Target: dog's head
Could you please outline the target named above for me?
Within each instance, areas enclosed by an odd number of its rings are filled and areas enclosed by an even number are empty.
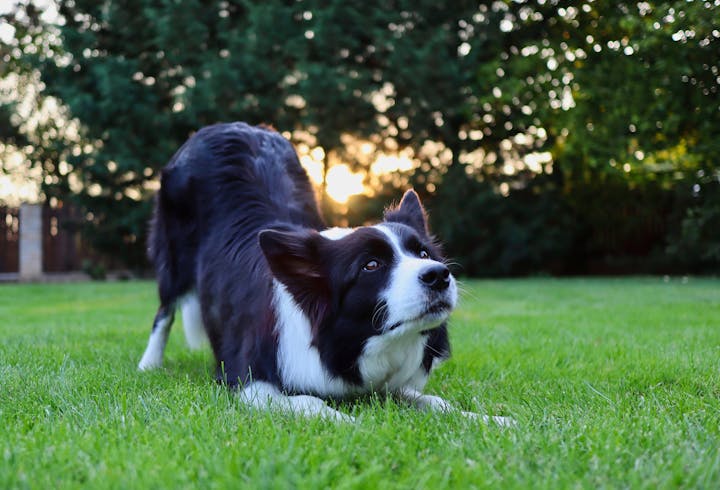
[[[259,236],[260,245],[275,278],[283,284],[310,320],[314,342],[342,342],[360,347],[369,338],[375,336],[397,336],[421,333],[443,326],[457,302],[456,284],[428,230],[426,214],[415,191],[407,191],[397,208],[386,211],[384,221],[378,225],[349,229],[332,229],[322,232],[265,230]]]

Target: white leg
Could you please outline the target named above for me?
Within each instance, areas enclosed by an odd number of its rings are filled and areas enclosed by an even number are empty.
[[[322,399],[307,395],[288,396],[283,394],[276,387],[269,383],[259,381],[255,381],[246,386],[239,394],[241,401],[255,408],[277,410],[294,413],[304,416],[311,417],[317,416],[345,422],[352,422],[353,418],[329,407]]]
[[[208,341],[206,333],[202,322],[201,307],[196,293],[191,293],[184,297],[181,304],[181,308],[183,323],[183,328],[187,344],[192,349],[199,349],[206,345]]]
[[[458,410],[448,402],[442,398],[437,396],[423,394],[413,388],[405,387],[398,391],[397,393],[399,397],[411,403],[418,409],[429,411],[452,412]]]
[[[147,346],[143,355],[138,365],[138,370],[143,371],[153,369],[161,366],[166,345],[170,329],[173,319],[173,314],[165,308],[160,308],[156,316]]]
[[[416,407],[422,410],[444,412],[448,413],[458,411],[463,415],[469,418],[482,420],[486,424],[492,421],[502,427],[508,427],[515,426],[516,422],[511,417],[492,416],[492,417],[471,412],[457,410],[454,406],[442,398],[437,396],[423,394],[412,388],[404,387],[396,393],[401,398],[411,403]]]

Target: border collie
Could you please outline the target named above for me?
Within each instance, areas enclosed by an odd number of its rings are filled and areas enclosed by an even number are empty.
[[[197,348],[206,336],[217,360],[217,379],[239,392],[240,399],[251,405],[343,419],[349,418],[327,405],[323,399],[335,399],[377,391],[393,394],[422,408],[448,411],[454,408],[442,398],[421,393],[432,367],[450,355],[446,322],[457,301],[457,286],[428,230],[425,212],[415,191],[408,191],[397,208],[386,211],[383,222],[371,227],[325,229],[310,184],[291,144],[275,131],[242,123],[218,124],[201,129],[180,148],[163,171],[150,232],[149,255],[156,268],[160,303],[139,369],[146,370],[160,365],[176,307],[181,307],[187,343]],[[504,426],[506,418],[493,417]]]

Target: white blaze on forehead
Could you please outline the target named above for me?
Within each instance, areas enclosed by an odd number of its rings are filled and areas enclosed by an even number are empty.
[[[403,249],[400,243],[399,238],[390,228],[384,225],[376,225],[372,227],[382,232],[389,240],[396,254],[399,257],[406,254]]]
[[[338,240],[344,238],[356,230],[352,228],[347,228],[333,227],[320,232],[320,235],[331,240]]]
[[[373,227],[381,232],[387,237],[393,248],[397,260],[391,265],[392,269],[391,277],[387,287],[380,297],[387,303],[387,313],[386,326],[401,324],[410,329],[419,331],[437,326],[447,318],[435,319],[427,318],[425,314],[431,297],[425,285],[420,282],[421,273],[432,266],[444,265],[432,259],[421,259],[408,251],[402,246],[399,236],[389,227],[385,225],[377,225]],[[451,308],[455,307],[457,300],[457,287],[454,279],[451,274],[449,287],[445,291],[442,298],[436,296],[435,299],[443,300],[449,304]]]

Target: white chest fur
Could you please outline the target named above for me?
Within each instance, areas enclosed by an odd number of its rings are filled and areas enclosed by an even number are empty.
[[[426,341],[426,337],[417,333],[413,332],[395,336],[388,335],[373,337],[368,340],[358,362],[361,375],[368,389],[386,389],[393,391],[411,384],[417,384],[415,379],[419,371],[423,371],[421,365]]]
[[[285,386],[298,392],[313,393],[322,396],[345,396],[352,391],[351,387],[341,379],[331,376],[323,366],[318,350],[312,344],[311,327],[307,318],[294,301],[291,295],[281,283],[275,281],[274,285],[275,293],[275,304],[278,321],[276,327],[276,332],[278,336],[278,346],[277,361],[281,377]]]
[[[312,393],[322,396],[346,396],[366,390],[380,390],[387,389],[393,391],[408,386],[421,390],[427,378],[422,365],[426,337],[417,332],[407,332],[373,337],[368,340],[358,361],[358,365],[364,384],[361,389],[331,375],[325,368],[315,347],[311,345],[310,323],[282,284],[275,281],[275,304],[278,321],[276,328],[278,339],[277,362],[284,385],[298,392]]]

